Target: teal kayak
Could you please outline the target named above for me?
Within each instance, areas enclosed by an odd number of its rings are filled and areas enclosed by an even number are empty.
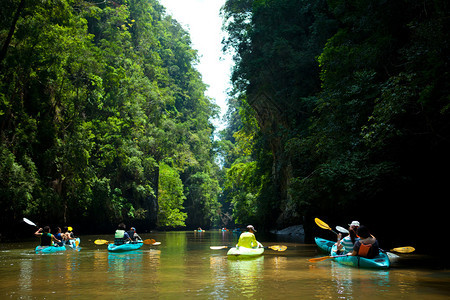
[[[65,251],[68,249],[79,250],[80,237],[66,242],[66,244],[65,244],[61,246],[57,245],[47,246],[38,246],[35,248],[35,252],[38,253],[46,253],[44,254]]]
[[[357,256],[343,256],[334,258],[333,260],[341,264],[349,266],[363,268],[367,268],[386,269],[390,267],[390,261],[388,256],[386,253],[380,252],[379,255],[371,259],[363,257]],[[315,241],[317,245],[322,251],[330,254],[330,256],[337,256],[337,247],[335,246],[335,242],[315,237]]]
[[[240,257],[244,258],[255,257],[262,255],[264,252],[264,247],[260,244],[259,243],[259,247],[255,248],[237,247],[232,247],[226,254],[230,257]]]
[[[60,246],[55,245],[51,246],[38,246],[35,248],[35,252],[45,254],[58,252],[62,251],[66,251],[66,246]]]
[[[371,259],[359,256],[346,256],[338,257],[334,258],[335,261],[341,264],[348,266],[362,268],[386,269],[390,267],[390,262],[389,258],[387,254],[380,251],[379,255]],[[340,255],[337,252],[337,248],[334,244],[329,255],[333,256]]]
[[[143,243],[142,241],[140,241],[136,242],[128,243],[120,245],[110,244],[108,246],[108,251],[113,252],[124,252],[136,250],[142,247]]]
[[[331,241],[316,237],[315,240],[315,242],[321,251],[328,254],[330,253],[332,248],[335,243],[336,242]]]

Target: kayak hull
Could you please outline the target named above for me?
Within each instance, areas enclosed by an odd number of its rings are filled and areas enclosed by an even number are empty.
[[[108,251],[111,252],[124,252],[136,250],[142,247],[143,243],[142,242],[139,242],[135,243],[129,243],[120,245],[110,244],[108,246]]]
[[[232,257],[238,257],[245,258],[256,257],[261,256],[264,252],[264,248],[262,247],[255,248],[237,247],[233,247],[227,252],[227,256]]]
[[[321,251],[327,254],[328,254],[331,252],[333,245],[334,247],[335,242],[331,241],[316,237],[315,240],[316,245],[318,246]]]
[[[388,269],[390,266],[390,261],[388,255],[380,251],[379,255],[371,259],[363,257],[357,256],[347,256],[334,258],[335,261],[341,264],[348,266],[360,268],[384,269]],[[329,255],[334,256],[339,255],[337,252],[337,247],[333,246]]]
[[[66,251],[66,246],[38,246],[35,248],[35,252],[38,253],[44,254],[53,253],[64,251]]]
[[[38,246],[35,248],[35,252],[44,254],[53,253],[64,251],[68,249],[72,249],[77,250],[79,249],[80,240],[81,239],[77,238],[75,239],[70,241],[69,243],[62,246],[56,246],[58,245],[50,246]]]

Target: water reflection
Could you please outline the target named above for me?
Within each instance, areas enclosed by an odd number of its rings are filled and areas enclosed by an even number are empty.
[[[228,259],[228,273],[229,279],[232,283],[233,287],[239,291],[241,295],[249,298],[253,297],[258,290],[263,279],[264,261],[264,256],[260,256],[260,257],[248,259]]]
[[[33,260],[31,259],[25,259],[21,261],[20,262],[19,285],[20,289],[22,293],[28,294],[28,292],[32,290],[32,286],[33,266]]]
[[[213,251],[208,248],[212,245],[234,245],[237,239],[231,232],[207,232],[197,236],[192,232],[152,233],[150,237],[162,242],[162,246],[154,247],[146,245],[134,252],[124,253],[108,253],[105,247],[99,247],[92,242],[96,237],[79,252],[74,251],[48,255],[36,255],[33,250],[35,246],[32,242],[15,251],[13,246],[9,246],[12,250],[0,251],[0,299],[13,298],[37,299],[76,298],[82,299],[92,297],[103,299],[132,298],[173,299],[181,298],[198,299],[354,299],[358,298],[371,299],[448,299],[450,278],[449,271],[426,268],[414,268],[416,262],[413,258],[402,266],[385,271],[359,269],[346,267],[331,261],[313,264],[307,260],[311,255],[310,248],[302,246],[296,247],[289,245],[286,252],[266,251],[263,256],[249,260],[230,260],[226,255],[227,249]]]

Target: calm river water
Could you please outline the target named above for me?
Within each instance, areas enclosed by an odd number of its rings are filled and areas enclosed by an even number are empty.
[[[265,246],[283,244],[289,246],[285,252],[277,252],[269,249],[259,258],[248,260],[237,260],[227,259],[226,250],[210,250],[209,246],[232,245],[237,241],[237,236],[230,232],[209,231],[204,233],[184,232],[159,232],[140,235],[145,239],[152,238],[163,243],[159,246],[144,245],[140,250],[124,254],[109,254],[105,245],[94,245],[94,239],[110,239],[114,236],[81,236],[80,252],[69,250],[61,253],[39,255],[33,252],[38,240],[20,243],[0,244],[0,299],[139,299],[289,299],[450,299],[450,272],[434,260],[415,254],[404,255],[390,270],[383,271],[356,269],[342,266],[329,260],[318,263],[308,263],[308,257],[323,256],[314,245],[291,242],[275,242],[275,238],[258,238]]]

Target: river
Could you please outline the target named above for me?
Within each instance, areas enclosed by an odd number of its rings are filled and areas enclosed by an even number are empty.
[[[308,258],[321,256],[315,245],[292,242],[281,242],[272,236],[258,238],[266,246],[282,243],[289,248],[282,253],[267,248],[263,256],[249,260],[227,260],[226,249],[212,251],[209,246],[234,245],[238,236],[230,232],[217,231],[198,233],[184,231],[141,234],[143,239],[152,238],[162,243],[158,246],[145,245],[139,250],[122,254],[108,253],[106,246],[93,244],[95,239],[112,239],[112,235],[106,236],[81,236],[80,251],[69,250],[53,254],[34,254],[38,239],[17,243],[0,243],[0,299],[132,299],[136,298],[153,299],[315,299],[450,299],[450,272],[441,266],[437,260],[416,254],[402,255],[390,270],[368,270],[345,267],[329,260],[318,263],[309,263]]]

